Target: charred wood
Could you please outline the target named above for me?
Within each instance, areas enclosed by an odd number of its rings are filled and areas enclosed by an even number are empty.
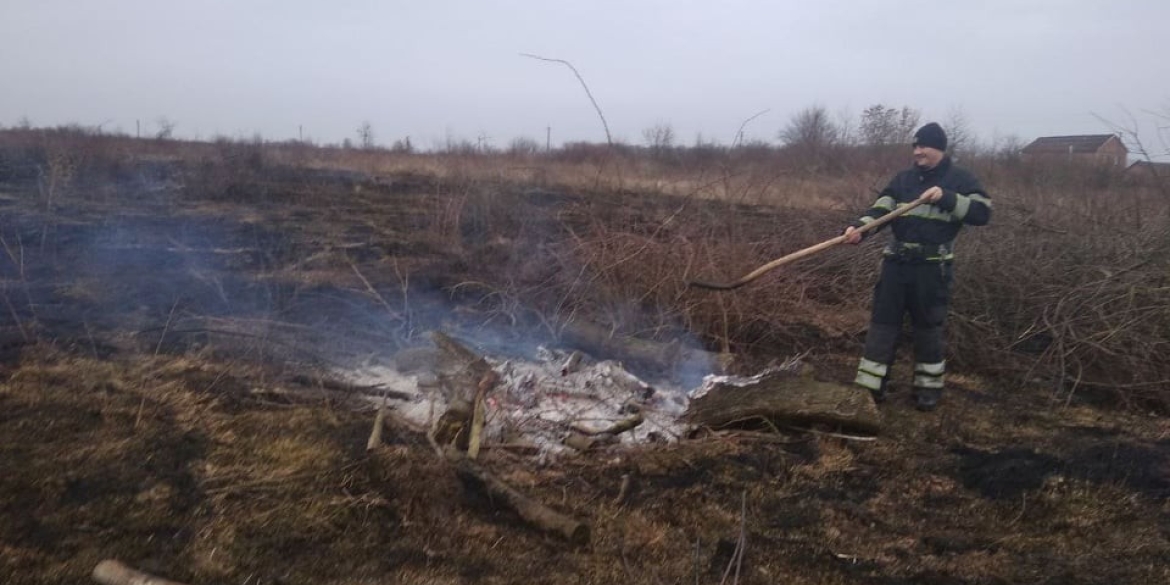
[[[590,539],[590,530],[588,525],[558,512],[520,492],[482,467],[467,459],[461,458],[454,462],[457,474],[469,486],[486,492],[493,500],[502,502],[517,513],[523,520],[545,532],[557,535],[576,545],[587,545]]]
[[[779,373],[766,377],[752,385],[719,384],[705,395],[693,401],[684,415],[684,419],[693,424],[712,428],[724,428],[743,424],[755,420],[766,420],[777,426],[797,425],[802,426],[822,424],[837,429],[874,434],[880,431],[880,415],[872,399],[867,392],[847,386]]]

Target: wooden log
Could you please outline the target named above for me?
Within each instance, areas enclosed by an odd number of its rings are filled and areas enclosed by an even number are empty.
[[[573,351],[568,357],[562,365],[560,374],[563,377],[575,372],[579,369],[583,355],[577,351]]]
[[[588,525],[562,514],[523,494],[482,467],[467,459],[461,458],[454,462],[457,473],[466,483],[481,487],[495,500],[501,501],[516,512],[522,519],[541,530],[561,537],[576,545],[587,545],[590,539],[590,530]]]
[[[486,360],[452,337],[440,331],[433,331],[430,336],[439,350],[438,369],[443,372],[438,377],[448,399],[448,409],[440,417],[432,434],[436,442],[444,446],[453,445],[459,450],[474,454],[472,458],[478,455],[485,413],[483,401],[485,395],[499,382],[499,377]]]
[[[379,394],[386,398],[404,401],[408,401],[414,398],[411,394],[387,388],[380,385],[358,385],[323,377],[315,378],[302,374],[296,374],[289,378],[289,382],[309,388],[317,388],[349,395],[356,394],[365,394],[370,395]]]
[[[567,446],[578,451],[583,452],[591,450],[596,447],[612,442],[613,437],[605,435],[589,435],[574,431],[570,433],[563,439],[562,443]]]
[[[635,429],[644,422],[644,415],[639,411],[633,416],[623,420],[615,422],[612,426],[601,431],[602,434],[606,434],[617,435],[621,433]]]
[[[584,452],[603,447],[617,444],[621,441],[616,435],[606,433],[592,434],[587,434],[575,431],[571,431],[561,443],[580,452]]]
[[[877,434],[881,426],[880,414],[869,394],[857,388],[780,373],[762,377],[758,383],[740,386],[733,384],[718,384],[705,395],[692,401],[682,419],[692,424],[714,428],[721,428],[760,419],[770,421],[774,424],[805,426],[815,424],[825,424],[841,429],[864,433]]]
[[[377,412],[372,430],[367,442],[366,451],[371,451],[381,446],[386,414],[387,400],[384,398],[379,407]]]
[[[469,442],[468,429],[473,413],[473,406],[468,402],[462,399],[455,399],[449,404],[447,409],[435,422],[431,432],[431,438],[439,445],[445,447],[451,446],[460,451],[466,450]]]
[[[683,347],[679,342],[663,343],[620,334],[615,334],[610,330],[588,322],[575,321],[564,324],[560,332],[560,339],[563,344],[578,348],[596,356],[621,360],[663,370],[669,370],[680,364],[700,363],[714,371],[721,370],[726,361],[718,354],[700,349]]]
[[[589,436],[602,435],[616,435],[636,428],[644,422],[644,415],[639,411],[634,416],[621,420],[615,422],[605,429],[592,429],[579,424],[571,425],[570,429],[580,434]]]
[[[626,502],[630,492],[632,482],[630,473],[624,473],[622,476],[618,494],[614,499],[612,503],[615,506],[620,506]]]
[[[103,585],[185,585],[178,582],[169,580],[136,570],[116,560],[108,559],[100,562],[93,570],[91,576],[97,582]]]
[[[468,349],[461,343],[441,331],[433,331],[430,336],[437,347],[460,364],[467,365],[482,359],[480,356]]]
[[[478,384],[474,400],[468,448],[467,453],[468,457],[473,460],[477,458],[480,450],[486,415],[486,406],[485,401],[487,393],[499,382],[499,375],[492,369],[483,375]]]
[[[486,360],[455,339],[440,331],[433,331],[430,336],[440,351],[438,366],[440,383],[446,390],[449,401],[462,400],[469,405],[473,404],[475,391],[480,380],[493,370]]]

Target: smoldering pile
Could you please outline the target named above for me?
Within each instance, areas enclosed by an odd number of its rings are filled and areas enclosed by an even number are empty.
[[[753,376],[707,375],[693,385],[664,380],[646,381],[615,360],[596,360],[579,349],[540,347],[525,357],[501,357],[474,350],[444,333],[433,333],[434,346],[422,346],[399,352],[388,363],[372,363],[342,373],[356,385],[378,390],[366,396],[378,404],[380,395],[401,419],[427,432],[439,445],[454,445],[458,451],[477,454],[480,448],[506,448],[548,457],[570,449],[583,451],[614,444],[626,445],[676,442],[696,428],[716,429],[740,426],[747,421],[767,421],[770,428],[808,429],[814,427],[872,435],[880,431],[880,416],[870,396],[847,385],[817,380],[806,374],[800,357],[769,367]]]
[[[583,450],[606,444],[624,443],[633,444],[677,441],[686,430],[680,418],[687,408],[691,389],[665,381],[647,382],[629,371],[620,361],[595,359],[579,350],[538,346],[530,357],[501,357],[478,354],[446,334],[434,334],[435,346],[417,347],[396,354],[390,362],[369,364],[346,373],[352,383],[385,389],[392,398],[388,403],[403,419],[428,430],[441,439],[458,441],[467,439],[445,431],[446,419],[468,416],[481,403],[483,420],[481,441],[483,445],[529,451],[547,456],[571,449]]]

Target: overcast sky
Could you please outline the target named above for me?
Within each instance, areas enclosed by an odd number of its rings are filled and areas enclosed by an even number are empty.
[[[855,121],[869,104],[908,105],[941,122],[960,110],[980,139],[1108,132],[1096,115],[1128,125],[1132,114],[1149,142],[1155,140],[1153,111],[1170,113],[1170,65],[1166,53],[1170,27],[1170,0],[798,1],[608,1],[503,0],[321,1],[0,0],[0,125],[11,126],[25,117],[37,126],[78,123],[133,133],[138,119],[145,135],[154,131],[161,116],[174,122],[178,136],[296,138],[299,131],[321,143],[356,138],[356,128],[366,119],[383,145],[408,135],[418,147],[437,147],[450,137],[504,146],[520,135],[543,141],[550,126],[554,143],[576,140],[605,141],[603,126],[579,82],[566,66],[521,57],[522,52],[570,61],[584,78],[616,138],[640,144],[646,127],[669,123],[681,144],[693,143],[697,135],[729,144],[743,120],[768,109],[746,127],[747,137],[773,141],[793,113],[814,103]]]

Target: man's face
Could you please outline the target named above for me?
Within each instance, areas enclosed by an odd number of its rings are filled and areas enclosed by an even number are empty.
[[[921,169],[928,170],[937,166],[944,156],[945,152],[932,147],[921,146],[915,145],[913,151],[914,164]]]

